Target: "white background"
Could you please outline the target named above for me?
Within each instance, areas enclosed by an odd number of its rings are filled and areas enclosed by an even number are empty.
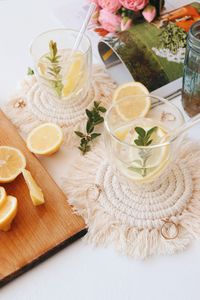
[[[52,300],[56,299],[63,300],[133,300],[180,300],[200,300],[200,243],[195,241],[188,250],[182,253],[169,257],[154,258],[143,262],[120,256],[111,249],[95,249],[79,240],[59,253],[15,280],[0,290],[0,300]],[[72,24],[78,28],[80,20],[76,17],[76,13],[84,2],[79,0],[70,1],[52,0],[0,0],[0,104],[4,103],[15,88],[17,83],[26,73],[27,67],[32,65],[31,59],[29,55],[29,45],[31,40],[42,31],[61,26],[63,19],[65,25]],[[189,1],[179,1],[171,0],[167,2],[167,7],[178,6]],[[0,262],[4,259],[0,256]],[[60,22],[56,17],[60,17]]]

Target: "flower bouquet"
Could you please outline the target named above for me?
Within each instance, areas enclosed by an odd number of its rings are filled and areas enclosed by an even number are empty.
[[[154,21],[155,17],[159,15],[162,8],[164,4],[164,0],[90,0],[90,2],[95,2],[97,6],[96,12],[93,17],[93,24],[96,24],[99,28],[95,30],[100,33],[99,34],[104,36],[108,33],[113,33],[123,31],[129,29],[135,23],[145,20],[148,22]]]
[[[97,9],[93,19],[94,29],[103,36],[98,45],[99,53],[108,70],[118,83],[122,83],[133,79],[141,82],[151,91],[155,90],[181,77],[183,73],[183,62],[184,62],[187,33],[193,23],[200,19],[200,3],[195,2],[166,13],[160,14],[164,1],[140,0],[94,0],[97,4]],[[116,73],[121,74],[122,82],[115,77]]]

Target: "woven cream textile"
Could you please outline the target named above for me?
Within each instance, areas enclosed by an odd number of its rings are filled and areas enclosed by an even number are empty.
[[[93,146],[93,150],[84,157],[80,155],[76,148],[80,140],[73,134],[74,130],[83,130],[85,126],[85,109],[91,106],[94,100],[101,101],[104,106],[109,105],[115,85],[102,68],[94,66],[92,84],[87,96],[71,106],[50,100],[41,91],[35,77],[30,77],[22,82],[21,87],[3,109],[6,114],[17,127],[21,135],[25,137],[32,128],[44,122],[55,122],[61,126],[65,134],[65,145],[77,154],[76,158],[70,170],[63,178],[62,187],[68,196],[70,203],[74,205],[75,211],[83,216],[88,226],[88,232],[86,239],[93,244],[106,246],[112,243],[119,252],[137,258],[145,258],[152,255],[169,254],[185,249],[193,238],[199,238],[200,232],[200,146],[187,141],[181,150],[179,157],[162,177],[152,184],[141,186],[134,185],[123,181],[116,175],[116,171],[112,168],[107,160],[103,142],[101,138]],[[162,232],[163,227],[170,239],[163,237]],[[166,223],[169,227],[165,228]]]

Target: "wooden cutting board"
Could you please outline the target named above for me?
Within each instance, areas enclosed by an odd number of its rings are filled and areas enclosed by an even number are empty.
[[[27,148],[23,140],[18,134],[16,129],[0,110],[0,145],[14,146],[21,150],[25,156],[27,161],[27,169],[30,170],[35,179],[39,184],[43,191],[45,198],[45,204],[37,207],[34,207],[31,201],[27,187],[21,174],[17,179],[11,183],[4,185],[8,194],[15,195],[18,199],[18,213],[12,224],[11,230],[5,233],[0,231],[0,286],[1,286],[59,250],[72,241],[86,233],[85,225],[83,219],[74,214],[65,196],[38,160]]]

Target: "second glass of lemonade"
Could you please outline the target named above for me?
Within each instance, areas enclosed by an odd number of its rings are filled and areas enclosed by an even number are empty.
[[[176,106],[164,99],[149,95],[138,95],[123,98],[116,102],[114,102],[108,110],[105,116],[105,143],[111,164],[119,174],[135,183],[146,183],[152,181],[160,176],[178,152],[182,138],[184,137],[181,136],[172,142],[170,138],[175,130],[179,128],[184,122],[183,116],[180,110]],[[143,116],[137,117],[135,114],[136,106],[144,102],[149,104],[148,112]]]
[[[43,33],[35,38],[31,45],[30,51],[34,61],[36,75],[41,88],[47,96],[63,102],[73,102],[77,99],[83,98],[87,93],[90,85],[92,61],[92,53],[90,41],[86,35],[84,35],[77,51],[72,51],[78,32],[70,29],[55,29]]]

